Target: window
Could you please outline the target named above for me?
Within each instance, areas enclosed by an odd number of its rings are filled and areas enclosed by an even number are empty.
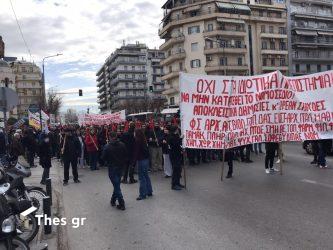
[[[212,61],[212,56],[206,56],[206,61]]]
[[[271,60],[271,66],[275,66],[275,59],[273,57]]]
[[[195,33],[200,33],[200,26],[193,26],[188,28],[188,33],[189,35]]]
[[[237,24],[236,24],[235,28],[236,26],[236,31],[241,31],[241,25]]]
[[[261,10],[259,10],[259,16],[262,17],[263,17],[263,11]]]
[[[263,58],[263,66],[267,66],[267,58]]]
[[[266,26],[264,25],[262,25],[261,28],[261,33],[265,33],[266,31],[265,32],[266,28],[265,30]]]
[[[238,66],[242,66],[243,64],[243,59],[244,58],[240,57],[238,59]]]
[[[296,71],[297,73],[300,72],[300,65],[298,64],[295,65]]]
[[[183,63],[181,62],[179,62],[179,70],[182,71],[183,71]]]
[[[279,27],[279,33],[282,34],[286,34],[286,28],[284,27]]]
[[[173,72],[172,71],[172,66],[169,66],[169,73]]]
[[[235,47],[238,48],[242,48],[242,41],[238,40],[235,42]]]
[[[281,41],[279,47],[280,45],[280,50],[286,50],[286,43]]]
[[[201,64],[199,59],[195,59],[197,60],[192,60],[191,63],[191,68],[197,68],[201,67]]]
[[[282,14],[283,13],[280,12],[276,13],[276,18],[282,18]]]
[[[133,88],[136,88],[136,83],[133,83]]]
[[[29,67],[29,72],[33,73],[31,72],[33,72],[33,67]]]
[[[321,72],[321,65],[319,63],[317,66],[317,72]]]
[[[198,43],[191,43],[191,51],[193,52],[194,51],[198,51]]]
[[[270,48],[271,50],[275,50],[275,42],[270,42]]]
[[[311,70],[311,65],[309,64],[307,64],[306,67],[307,72],[309,73]]]
[[[172,97],[170,99],[170,105],[175,105],[175,99],[176,98]]]
[[[147,68],[144,66],[142,66],[142,70],[145,70]]]
[[[211,12],[211,8],[212,7],[208,6],[208,11],[209,15]]]
[[[269,33],[274,33],[274,26],[269,26]]]
[[[127,70],[128,68],[128,66],[124,66],[124,70]]]
[[[36,95],[36,90],[32,90],[32,95]]]
[[[226,66],[228,64],[227,61],[227,57],[221,57],[220,60],[220,65],[222,66]]]
[[[26,68],[24,67],[21,68],[22,72],[27,72]]]
[[[280,66],[286,66],[286,62],[285,58],[280,58]]]
[[[267,49],[267,41],[262,41],[262,49]]]
[[[132,70],[135,70],[135,66],[132,66]]]
[[[208,24],[207,29],[207,31],[213,31],[213,24]]]
[[[26,75],[24,75],[22,77],[24,81],[26,79]]]
[[[327,65],[327,70],[331,70],[331,65]]]
[[[135,74],[132,74],[132,78],[135,79]]]
[[[272,13],[268,11],[267,13],[267,17],[271,17]]]

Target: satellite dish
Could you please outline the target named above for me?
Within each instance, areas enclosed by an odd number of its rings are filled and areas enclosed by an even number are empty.
[[[0,109],[3,110],[11,111],[12,110],[17,106],[19,101],[17,93],[13,90],[9,88],[5,87],[1,87],[0,90]]]

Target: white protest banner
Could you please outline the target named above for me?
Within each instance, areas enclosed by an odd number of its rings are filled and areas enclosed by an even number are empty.
[[[225,149],[255,143],[312,140],[333,138],[333,71],[298,77],[285,77],[277,71],[265,75],[249,76],[221,76],[181,74],[180,79],[180,104],[183,140],[183,146],[187,148],[194,148]]]
[[[110,114],[85,114],[81,116],[79,116],[79,124],[82,125],[86,126],[97,125],[101,126],[104,125],[109,125],[113,123],[121,123],[125,121],[126,121],[125,110],[124,110]]]
[[[32,113],[34,112],[28,111],[28,113],[29,125],[35,128],[36,129],[41,129],[40,118],[40,113],[38,112]],[[41,114],[42,116],[42,123],[44,128],[47,127],[47,121],[49,120],[49,116],[42,110]]]

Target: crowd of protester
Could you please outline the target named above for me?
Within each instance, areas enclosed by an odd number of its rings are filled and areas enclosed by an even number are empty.
[[[248,164],[252,163],[251,154],[264,154],[263,147],[265,147],[265,172],[268,174],[280,171],[274,167],[274,162],[279,150],[279,144],[273,142],[262,144],[247,145],[227,150],[199,149],[183,149],[180,128],[177,123],[155,123],[151,120],[147,122],[129,122],[104,126],[67,126],[50,129],[46,132],[40,132],[30,127],[25,127],[21,129],[11,130],[8,134],[8,145],[7,147],[4,131],[0,129],[0,155],[8,154],[14,158],[24,157],[30,167],[36,167],[35,160],[38,155],[39,163],[43,169],[41,184],[45,184],[52,166],[51,159],[56,158],[62,163],[64,172],[63,185],[67,186],[69,182],[69,172],[71,168],[74,183],[80,183],[78,176],[78,168],[88,168],[92,171],[97,171],[102,167],[107,167],[109,177],[114,187],[114,191],[111,198],[111,205],[125,211],[125,203],[120,187],[121,183],[128,184],[138,183],[134,176],[138,173],[139,185],[139,195],[137,200],[143,200],[153,195],[153,187],[148,173],[163,171],[165,178],[170,178],[172,190],[182,190],[185,186],[181,184],[182,170],[185,160],[185,155],[189,165],[193,165],[215,161],[226,161],[229,167],[226,178],[233,178],[233,161],[240,161]],[[312,141],[314,156],[312,164],[316,164],[321,168],[328,168],[325,159],[329,145],[328,140]],[[278,157],[278,161],[283,160]]]

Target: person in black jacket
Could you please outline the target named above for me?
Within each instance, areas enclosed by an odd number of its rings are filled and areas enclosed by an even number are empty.
[[[27,159],[28,162],[31,168],[35,166],[34,159],[36,153],[37,147],[36,137],[34,134],[32,129],[28,129],[27,132],[26,130],[22,139],[22,143],[25,148]]]
[[[6,144],[5,135],[3,130],[1,127],[0,132],[0,156],[2,156],[6,154]]]
[[[184,186],[180,184],[180,182],[182,167],[181,163],[182,161],[182,149],[181,144],[182,146],[182,141],[178,133],[178,128],[174,126],[173,125],[170,129],[170,134],[168,138],[169,150],[169,156],[171,161],[172,167],[172,181],[171,186],[173,190],[180,190],[185,187]]]
[[[51,144],[49,135],[43,133],[41,142],[39,145],[38,155],[40,159],[39,163],[43,169],[43,173],[41,182],[40,183],[40,184],[45,185],[46,183],[46,179],[50,178],[49,177],[50,168],[52,167],[51,163],[52,153],[52,146]]]
[[[80,181],[78,178],[78,174],[77,167],[78,159],[81,155],[81,145],[78,138],[77,137],[73,132],[72,130],[68,129],[65,132],[65,136],[62,141],[61,146],[61,152],[63,156],[64,166],[64,176],[63,185],[66,186],[68,185],[69,175],[69,171],[70,165],[72,166],[72,170],[74,182],[76,183],[80,183]]]
[[[106,145],[102,153],[102,157],[108,168],[109,177],[113,185],[114,190],[110,202],[112,206],[116,206],[116,201],[118,200],[117,208],[121,210],[125,210],[125,204],[121,190],[120,186],[121,184],[121,177],[124,169],[127,163],[127,151],[124,143],[117,139],[117,132],[110,132],[110,139],[111,139],[110,143]]]
[[[129,182],[130,184],[137,183],[137,180],[134,179],[134,169],[135,165],[133,162],[133,154],[135,141],[134,132],[135,128],[135,124],[131,122],[128,132],[126,132],[122,135],[121,140],[125,145],[127,150],[128,156],[126,164],[122,181],[122,183],[128,183],[128,176],[129,178]]]

